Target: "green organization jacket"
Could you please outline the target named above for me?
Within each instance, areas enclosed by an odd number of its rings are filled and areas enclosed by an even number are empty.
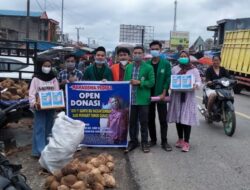
[[[169,86],[170,86],[171,74],[171,65],[168,60],[160,59],[160,62],[158,64],[157,73],[155,77],[155,85],[154,96],[158,96],[162,94],[164,89],[166,89],[166,95],[168,94]],[[146,63],[150,65],[152,64],[150,59]]]
[[[138,80],[140,80],[140,85],[138,85],[136,92],[136,105],[149,105],[150,103],[151,92],[151,88],[154,86],[155,80],[154,71],[152,66],[143,62],[140,64],[139,76]],[[134,62],[130,64],[129,63],[126,67],[124,78],[125,81],[130,81],[132,78]]]
[[[100,77],[97,71],[96,73],[96,69],[94,64],[93,64],[89,66],[88,66],[84,73],[83,80],[90,81],[100,81],[104,79],[106,79],[108,81],[112,81],[113,79],[113,77],[112,72],[110,68],[107,67],[109,66],[104,65],[103,72],[102,72]]]

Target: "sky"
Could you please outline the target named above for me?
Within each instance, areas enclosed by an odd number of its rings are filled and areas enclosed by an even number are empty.
[[[64,33],[68,33],[71,39],[76,40],[77,38],[75,27],[81,27],[85,29],[80,30],[80,41],[87,43],[89,37],[92,41],[94,39],[98,44],[103,46],[110,50],[114,49],[119,43],[119,30],[120,24],[145,25],[154,27],[154,39],[161,40],[169,40],[170,32],[173,28],[174,12],[174,0],[64,0]],[[190,46],[200,35],[204,40],[212,37],[213,33],[206,30],[207,26],[215,25],[216,21],[227,18],[232,19],[250,17],[250,0],[178,0],[177,7],[177,31],[188,31],[190,34]],[[61,6],[62,0],[31,0],[31,11],[44,11],[46,7],[48,17],[61,22]],[[26,0],[0,0],[1,5],[0,9],[13,10],[26,10]]]

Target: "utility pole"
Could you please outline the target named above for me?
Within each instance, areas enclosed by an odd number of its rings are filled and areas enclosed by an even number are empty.
[[[64,0],[62,0],[62,4],[61,17],[61,42],[63,42],[64,41],[63,36],[63,19],[64,5]]]
[[[75,28],[77,31],[77,42],[79,45],[79,41],[80,37],[79,32],[80,30],[84,30],[84,28],[82,27],[77,27]]]
[[[44,10],[46,13],[46,0],[44,0]]]
[[[174,17],[174,22],[173,31],[176,31],[177,27],[176,25],[177,13],[177,0],[175,0],[174,5],[175,3]]]
[[[29,26],[30,22],[29,24],[30,18],[30,0],[27,0],[27,10],[26,25],[26,38],[28,41],[29,37]]]

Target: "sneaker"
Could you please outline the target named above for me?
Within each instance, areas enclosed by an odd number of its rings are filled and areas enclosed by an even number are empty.
[[[183,146],[184,141],[181,139],[180,139],[176,142],[175,146],[178,148],[182,148]]]
[[[156,141],[150,141],[149,144],[150,147],[152,147],[156,145],[157,144]]]
[[[184,152],[188,152],[190,148],[190,147],[189,143],[185,142],[183,144],[182,151]]]
[[[129,142],[128,147],[123,151],[126,153],[127,153],[135,149],[138,145],[133,142]]]
[[[150,151],[148,144],[142,144],[142,151],[145,153],[151,152]]]
[[[164,143],[160,146],[162,146],[162,149],[169,152],[170,151],[172,151],[172,146],[167,143]]]

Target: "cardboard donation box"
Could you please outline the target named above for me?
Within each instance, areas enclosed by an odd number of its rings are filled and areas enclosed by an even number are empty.
[[[194,77],[193,75],[171,75],[171,90],[178,91],[188,91],[193,90],[193,86],[195,82]]]
[[[43,91],[39,92],[40,105],[42,110],[47,109],[54,109],[63,108],[65,107],[64,94],[62,90],[58,90],[60,91]]]

